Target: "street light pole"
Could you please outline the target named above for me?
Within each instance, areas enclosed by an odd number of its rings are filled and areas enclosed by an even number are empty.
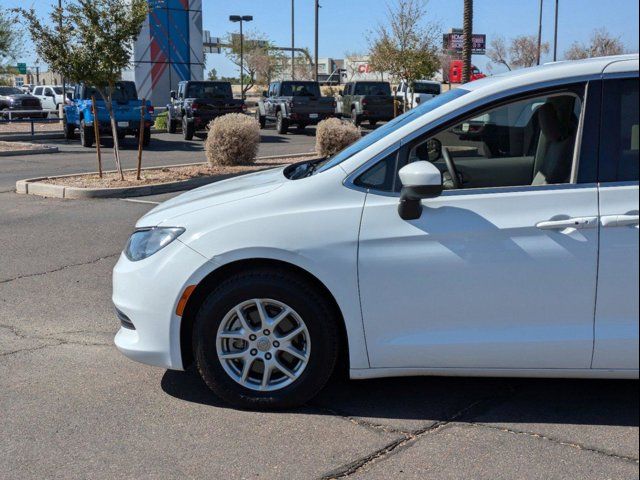
[[[315,81],[318,82],[319,80],[319,69],[318,65],[319,57],[319,8],[320,10],[319,0],[315,0],[315,54],[314,58],[315,66]]]
[[[295,80],[295,0],[291,0],[291,59],[291,72],[292,80]]]
[[[543,4],[543,0],[540,0],[539,15],[538,37],[537,38],[537,52],[536,61],[537,65],[540,65],[541,55],[541,40],[542,26]]]
[[[67,100],[66,85],[66,80],[64,76],[62,76],[62,87],[63,95],[62,104],[66,104]],[[62,30],[62,0],[58,0],[59,18],[59,31],[61,34]]]
[[[253,16],[242,16],[234,15],[229,17],[229,21],[240,24],[240,75],[241,97],[243,103],[245,99],[244,84],[244,47],[243,26],[243,22],[250,22],[253,20]]]
[[[558,18],[559,0],[555,0],[555,16],[554,37],[554,43],[553,62],[557,61],[557,50],[558,28]]]

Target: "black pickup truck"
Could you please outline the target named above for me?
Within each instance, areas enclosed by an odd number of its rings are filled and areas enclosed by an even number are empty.
[[[230,113],[242,113],[246,107],[242,100],[233,98],[232,88],[230,82],[208,81],[183,81],[178,84],[178,91],[171,91],[171,102],[168,106],[168,133],[176,133],[178,125],[181,125],[185,140],[191,140],[196,132],[204,131],[209,123],[217,117]]]
[[[363,120],[367,120],[372,127],[379,121],[388,121],[394,118],[394,104],[395,98],[392,94],[389,82],[369,81],[357,81],[346,84],[342,94],[340,111],[343,117],[350,117],[354,124],[360,125]]]
[[[263,92],[263,98],[259,101],[256,116],[262,129],[266,126],[267,121],[275,122],[278,133],[286,135],[290,126],[296,125],[300,131],[309,125],[315,125],[323,120],[336,115],[336,103],[333,97],[322,97],[319,82],[307,81],[284,81],[271,83],[268,91]]]

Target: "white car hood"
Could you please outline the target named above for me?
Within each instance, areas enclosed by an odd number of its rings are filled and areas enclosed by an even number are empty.
[[[232,178],[207,185],[182,194],[159,205],[150,211],[137,222],[136,228],[156,226],[165,223],[176,223],[170,226],[180,226],[178,221],[174,221],[176,217],[199,210],[266,194],[278,188],[287,180],[283,174],[284,167],[282,167]]]

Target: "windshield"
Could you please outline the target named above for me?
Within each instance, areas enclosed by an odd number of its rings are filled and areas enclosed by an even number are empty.
[[[17,88],[13,87],[6,87],[0,86],[0,95],[11,95],[22,94],[23,92]]]
[[[112,95],[112,100],[116,102],[126,102],[130,100],[137,100],[137,93],[135,83],[131,82],[116,82]],[[84,99],[90,99],[93,95],[97,98],[101,98],[99,93],[95,87],[86,87],[84,90]]]
[[[424,83],[416,82],[413,87],[415,93],[422,94],[427,94],[438,95],[441,93],[441,89],[440,84]]]
[[[362,151],[375,143],[379,140],[403,127],[421,116],[426,114],[447,103],[470,92],[461,88],[456,88],[434,98],[428,102],[424,103],[389,122],[361,139],[340,152],[333,157],[324,160],[321,164],[317,165],[316,172],[325,171],[341,163],[356,154]]]
[[[282,85],[281,96],[314,97],[321,97],[319,86],[316,82],[284,82]]]
[[[390,84],[386,82],[369,82],[365,83],[356,83],[354,95],[373,96],[391,96],[391,91]]]
[[[211,99],[232,98],[232,94],[231,85],[226,82],[190,82],[187,90],[186,97],[189,98]]]

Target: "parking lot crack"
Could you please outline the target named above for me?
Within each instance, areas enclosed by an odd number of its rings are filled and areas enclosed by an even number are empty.
[[[94,264],[107,259],[119,256],[120,252],[116,253],[103,256],[87,261],[78,263],[70,264],[55,268],[47,271],[27,274],[17,276],[12,278],[0,280],[0,284],[4,284],[23,279],[47,275],[53,273],[59,272],[70,268]]]
[[[577,443],[565,441],[534,432],[530,432],[481,423],[469,422],[465,422],[464,424],[480,428],[486,428],[495,430],[514,435],[521,435],[533,438],[584,451],[594,453],[616,459],[637,464],[640,463],[638,458],[606,451],[592,447],[587,446]]]

